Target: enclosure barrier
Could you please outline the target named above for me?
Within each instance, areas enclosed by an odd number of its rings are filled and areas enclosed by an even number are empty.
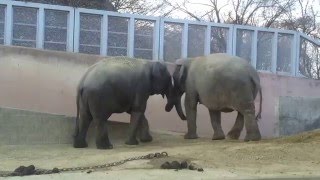
[[[104,56],[125,56],[173,62],[177,58],[193,57],[213,53],[224,52],[245,58],[259,71],[292,76],[315,78],[319,79],[320,75],[319,52],[320,42],[301,33],[295,31],[227,24],[172,19],[160,17],[154,17],[131,14],[125,14],[100,10],[87,9],[81,8],[6,0],[0,0],[0,44],[30,47],[51,50],[98,54]]]

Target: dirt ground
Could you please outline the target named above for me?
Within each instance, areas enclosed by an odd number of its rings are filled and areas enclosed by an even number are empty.
[[[160,152],[164,151],[168,152],[169,157],[161,159],[132,161],[125,164],[107,169],[98,170],[91,173],[81,172],[59,173],[61,174],[18,177],[8,178],[11,179],[95,179],[101,178],[118,179],[239,179],[278,178],[305,179],[320,179],[320,130],[315,131],[309,132],[293,136],[274,139],[264,140],[257,142],[248,142],[226,140],[218,141],[213,141],[208,138],[202,138],[195,140],[184,140],[181,134],[166,133],[162,132],[153,133],[154,141],[150,143],[142,143],[136,146],[130,146],[124,145],[124,139],[113,140],[114,149],[110,150],[97,150],[93,144],[89,144],[89,147],[84,149],[75,149],[70,144],[62,145],[12,145],[0,146],[0,171],[11,171],[22,164],[26,166],[32,164],[39,168],[44,168],[86,166],[102,164],[116,161],[135,156],[145,155],[149,153]],[[160,169],[160,166],[164,161],[187,160],[195,163],[203,168],[204,172],[193,171],[189,170],[181,170],[177,171]]]

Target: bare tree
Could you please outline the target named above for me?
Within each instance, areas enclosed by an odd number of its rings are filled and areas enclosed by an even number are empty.
[[[172,7],[168,7],[164,0],[156,0],[152,1],[146,0],[110,0],[110,1],[113,5],[117,11],[122,12],[133,13],[145,15],[161,15],[166,16],[172,12],[173,10],[173,8]]]
[[[222,23],[240,24],[247,25],[255,25],[266,26],[268,27],[279,18],[289,11],[294,4],[296,0],[228,0],[224,1],[212,0],[208,0],[207,3],[203,3],[195,2],[191,0],[185,0],[181,3],[174,3],[168,0],[164,0],[168,5],[175,8],[175,9],[185,13],[191,18],[199,21],[204,20],[208,20],[213,22]],[[196,12],[189,8],[194,5],[203,7],[201,12]]]
[[[299,31],[316,39],[319,39],[320,35],[319,30],[320,32],[320,24],[316,21],[319,16],[319,12],[315,10],[313,5],[315,4],[315,0],[298,0],[297,7],[296,11],[289,11],[286,18],[280,21],[274,26],[278,28],[282,28]],[[301,37],[300,47],[299,68],[300,73],[307,77],[316,79],[320,79],[320,74],[319,76],[320,69],[319,56],[320,58],[319,46],[308,40]]]

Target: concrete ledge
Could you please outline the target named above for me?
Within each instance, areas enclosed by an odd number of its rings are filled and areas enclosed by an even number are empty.
[[[30,111],[17,109],[0,107],[0,145],[12,145],[35,144],[72,144],[72,135],[74,131],[74,123],[75,118],[62,115],[59,115],[44,113]],[[119,140],[124,141],[127,133],[126,132],[129,123],[125,123],[115,122],[109,121],[109,132],[110,138],[112,142]],[[93,122],[90,126],[87,139],[89,144],[94,143],[94,129],[95,125]]]
[[[287,96],[285,97],[279,97],[279,131],[280,135],[289,135],[296,134],[301,132],[308,131],[320,128],[320,97],[291,97]]]

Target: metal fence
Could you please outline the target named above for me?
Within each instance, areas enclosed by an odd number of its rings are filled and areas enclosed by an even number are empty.
[[[226,24],[171,19],[167,18],[146,16],[80,8],[6,0],[0,0],[0,44],[31,47],[52,50],[97,54],[104,56],[115,56],[119,55],[172,62],[177,58],[192,57],[220,52],[224,52],[245,58],[259,71],[295,76],[301,76],[315,78],[320,76],[319,52],[320,42],[300,33],[295,31]]]

